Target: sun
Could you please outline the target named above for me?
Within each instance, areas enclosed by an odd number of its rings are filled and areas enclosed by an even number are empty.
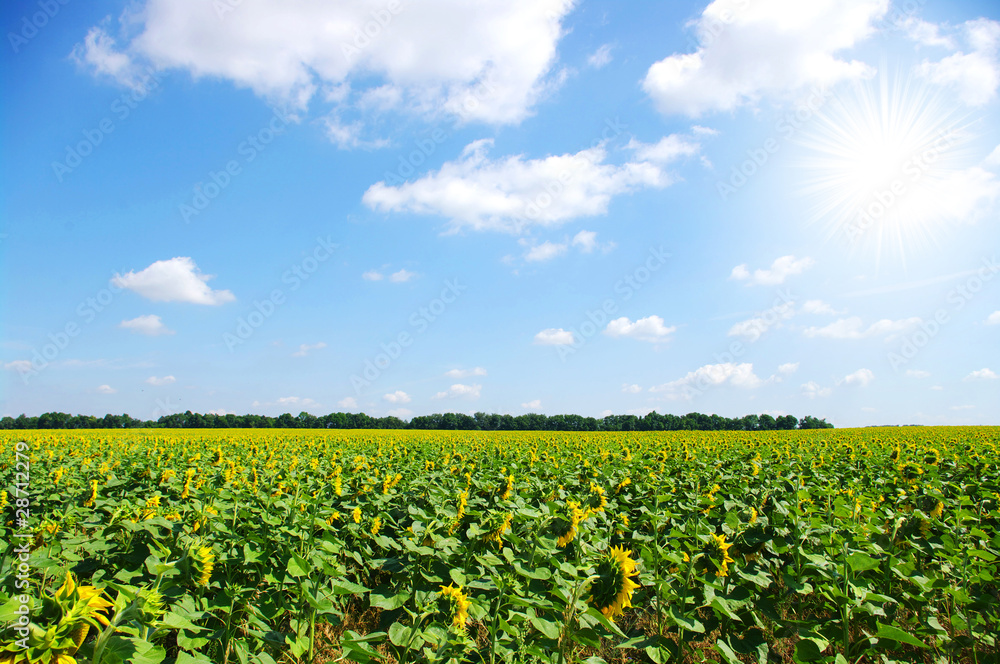
[[[797,165],[802,175],[801,190],[814,203],[810,222],[823,224],[828,240],[840,240],[853,252],[872,252],[877,259],[894,252],[905,260],[907,250],[937,242],[940,231],[955,220],[954,183],[968,165],[975,136],[969,115],[941,91],[911,77],[887,75],[883,65],[877,78],[853,83],[829,97],[803,131],[797,142],[805,149]]]

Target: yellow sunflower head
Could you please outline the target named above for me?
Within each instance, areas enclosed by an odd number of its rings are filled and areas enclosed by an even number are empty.
[[[636,561],[631,558],[631,552],[623,547],[612,547],[601,554],[596,566],[596,578],[591,582],[589,603],[612,621],[622,614],[624,609],[632,606],[631,599],[635,590],[641,586],[632,579],[637,576]]]
[[[702,568],[707,572],[714,571],[716,577],[724,577],[728,576],[729,564],[735,562],[730,554],[730,548],[734,545],[731,543],[726,543],[726,535],[718,535],[712,534],[710,540],[702,549]]]
[[[461,586],[455,588],[452,583],[447,586],[441,586],[441,590],[438,594],[441,603],[440,610],[441,613],[451,618],[451,625],[459,629],[464,630],[469,617],[468,609],[470,608],[471,604],[468,598],[462,591]]]

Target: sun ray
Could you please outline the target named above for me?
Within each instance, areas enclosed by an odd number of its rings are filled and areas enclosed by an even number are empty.
[[[939,242],[941,231],[956,220],[956,207],[952,203],[956,188],[950,185],[973,165],[976,120],[940,90],[912,77],[887,75],[884,63],[877,78],[850,84],[829,100],[818,112],[798,141],[804,152],[796,165],[801,171],[801,192],[813,202],[809,222],[823,224],[827,241],[842,241],[852,253],[871,253],[877,262],[894,253],[905,264],[907,253]]]

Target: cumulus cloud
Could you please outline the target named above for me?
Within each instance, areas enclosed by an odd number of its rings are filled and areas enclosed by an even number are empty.
[[[376,270],[370,270],[363,273],[362,276],[363,279],[369,281],[380,281],[384,279],[384,275],[380,272]]]
[[[107,395],[113,394],[117,392],[117,390],[109,385],[104,384],[97,387],[96,391],[101,394],[109,394]]]
[[[353,397],[346,397],[337,402],[337,404],[340,408],[349,409],[353,410],[358,408],[357,400]]]
[[[985,368],[973,371],[963,380],[993,380],[998,378],[998,376],[995,372],[988,368]]]
[[[386,414],[390,416],[396,417],[400,419],[407,419],[414,414],[412,410],[404,408],[389,409]]]
[[[785,363],[778,366],[778,372],[783,375],[790,375],[794,373],[799,369],[800,363],[796,362],[794,363]]]
[[[802,304],[802,311],[805,313],[812,314],[839,315],[846,312],[834,310],[832,306],[820,300],[808,300]]]
[[[808,398],[813,399],[820,397],[826,397],[832,394],[832,388],[824,388],[814,381],[809,381],[801,386],[802,393]]]
[[[876,322],[865,328],[862,321],[859,317],[849,317],[851,318],[840,319],[824,327],[808,327],[803,332],[805,336],[812,338],[849,339],[853,340],[879,336],[889,337],[920,324],[923,320],[918,317],[897,320],[883,319]]]
[[[756,341],[767,331],[773,327],[781,327],[781,322],[794,317],[794,302],[787,302],[775,306],[759,315],[737,323],[732,326],[728,332],[728,336],[742,336],[752,342]]]
[[[15,360],[4,364],[4,369],[10,371],[15,371],[21,374],[25,374],[35,371],[30,360]]]
[[[813,258],[805,257],[797,259],[793,254],[777,258],[771,265],[769,269],[755,269],[752,274],[748,269],[746,264],[737,265],[732,269],[730,278],[736,280],[747,281],[747,285],[778,285],[783,283],[788,277],[800,274],[814,264]]]
[[[663,319],[655,314],[632,322],[626,317],[620,317],[609,322],[604,331],[606,335],[618,338],[627,337],[646,342],[657,343],[667,341],[672,333],[676,331],[676,326],[666,326]]]
[[[116,274],[111,281],[114,286],[130,290],[151,301],[174,302],[184,302],[206,305],[218,305],[235,300],[234,294],[227,290],[212,290],[206,283],[215,276],[202,274],[192,259],[188,257],[178,257],[167,260],[156,261],[146,268],[138,272],[131,271],[124,275]]]
[[[574,237],[571,245],[579,247],[581,252],[586,253],[590,253],[597,247],[597,243],[596,239],[597,233],[592,231],[580,230]]]
[[[327,347],[326,342],[319,342],[315,344],[301,344],[296,352],[291,355],[294,357],[306,357],[311,351],[323,349]]]
[[[130,320],[125,320],[120,323],[119,327],[130,330],[134,333],[142,334],[148,336],[173,335],[175,331],[168,329],[163,323],[159,315],[144,315]]]
[[[998,310],[989,315],[986,320],[986,324],[991,325],[1000,325],[1000,310]]]
[[[398,283],[404,283],[416,276],[416,273],[409,271],[405,269],[400,269],[400,270],[391,274],[389,278],[391,282]]]
[[[753,389],[760,386],[765,382],[755,375],[752,363],[722,363],[718,364],[705,365],[674,381],[650,388],[650,392],[663,393],[666,398],[673,400],[682,399],[689,400],[709,389],[726,385],[747,389]]]
[[[572,345],[575,341],[573,333],[561,328],[548,328],[536,334],[534,338],[534,343],[540,345]]]
[[[401,390],[397,390],[397,391],[383,395],[383,400],[395,404],[403,404],[411,402],[411,397],[405,392]]]
[[[255,400],[251,403],[252,407],[273,407],[275,406],[285,408],[293,407],[300,408],[312,408],[321,405],[311,398],[303,398],[296,396],[280,397],[275,402],[263,402]]]
[[[530,159],[518,154],[494,160],[488,154],[493,139],[480,139],[466,146],[459,160],[445,163],[441,168],[416,180],[399,184],[375,183],[363,194],[363,202],[374,210],[389,213],[406,213],[441,216],[448,219],[451,232],[466,229],[520,233],[532,226],[554,227],[576,218],[604,215],[613,197],[641,189],[667,187],[674,179],[658,164],[641,160],[617,165],[606,163],[607,151],[600,145],[574,153]]]
[[[560,82],[560,72],[554,71],[563,21],[575,4],[574,0],[486,0],[474,3],[426,0],[417,7],[377,0],[359,0],[352,2],[317,2],[313,0],[261,0],[239,3],[192,0],[139,0],[123,18],[118,45],[109,25],[96,26],[77,49],[78,59],[99,72],[129,83],[139,65],[189,72],[194,78],[223,79],[284,107],[306,109],[312,102],[339,114],[360,114],[373,105],[379,109],[415,114],[428,119],[450,117],[493,124],[513,124],[529,116],[537,102]]]
[[[172,375],[169,375],[161,377],[151,376],[145,380],[146,383],[152,386],[163,386],[172,384],[176,382],[176,378]]]
[[[587,64],[591,67],[599,70],[611,62],[613,58],[612,53],[612,46],[609,44],[603,44],[592,54],[587,58]]]
[[[478,399],[481,393],[482,386],[478,384],[471,385],[461,384],[453,384],[448,390],[436,393],[433,398],[437,399],[450,398],[457,398]]]
[[[542,405],[540,399],[536,399],[531,401],[527,402],[521,404],[521,407],[527,410],[540,410]]]
[[[631,394],[637,394],[641,392],[642,388],[637,384],[623,384],[622,389],[623,392]]]
[[[485,368],[481,367],[476,367],[471,369],[454,369],[450,370],[445,373],[446,377],[459,379],[474,376],[486,376],[487,372]]]
[[[947,87],[955,91],[960,99],[969,106],[983,106],[995,98],[1000,82],[1000,22],[980,18],[964,23],[961,28],[961,35],[968,48],[968,52],[957,51],[938,61],[924,60],[916,69],[918,75],[935,84]],[[931,33],[924,27],[924,34]]]
[[[840,81],[867,77],[873,73],[871,67],[860,61],[841,59],[838,54],[856,45],[874,32],[874,23],[887,12],[888,0],[811,0],[807,2],[789,2],[785,0],[714,0],[691,25],[699,44],[694,53],[675,53],[653,64],[646,74],[643,87],[662,113],[695,116],[714,111],[728,111],[756,101],[766,95],[781,96],[810,87],[828,87]]]
[[[862,368],[846,376],[839,382],[846,385],[856,385],[861,387],[865,387],[871,383],[875,378],[874,373],[870,370],[866,368]]]
[[[529,262],[541,262],[549,260],[563,254],[567,249],[567,245],[554,243],[547,241],[529,248],[525,255],[525,260]]]

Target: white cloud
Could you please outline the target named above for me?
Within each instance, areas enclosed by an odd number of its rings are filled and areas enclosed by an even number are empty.
[[[318,2],[314,0],[262,0],[240,3],[193,0],[147,0],[138,2],[122,22],[122,47],[118,49],[103,27],[78,48],[79,58],[97,70],[128,82],[130,71],[140,63],[150,63],[160,70],[184,70],[196,78],[227,80],[281,106],[303,109],[316,99],[344,112],[364,111],[377,98],[382,107],[432,118],[450,117],[496,124],[517,123],[530,114],[537,101],[559,83],[559,74],[552,71],[557,59],[557,45],[564,32],[562,21],[575,5],[574,0],[485,0],[473,3],[427,0],[416,6],[382,0],[358,0],[354,2]]]
[[[626,317],[620,317],[609,322],[604,331],[608,336],[619,338],[626,337],[648,342],[655,343],[667,341],[672,333],[676,331],[676,326],[666,326],[663,319],[655,314],[632,322]]]
[[[857,385],[861,387],[865,387],[871,383],[875,378],[875,377],[872,371],[866,368],[862,368],[844,377],[840,383],[848,385]]]
[[[589,217],[606,214],[612,197],[645,188],[664,188],[674,180],[656,164],[640,161],[616,165],[605,163],[608,151],[600,145],[575,153],[528,159],[518,155],[492,160],[487,155],[493,139],[481,139],[467,145],[458,161],[447,162],[439,169],[416,180],[395,185],[379,182],[371,186],[363,196],[363,203],[378,211],[442,216],[449,220],[450,230],[454,232],[466,227],[482,231],[522,232],[531,226],[552,227],[580,217]]]
[[[708,389],[725,385],[729,385],[741,388],[750,389],[759,387],[764,381],[754,374],[752,363],[722,363],[703,366],[674,381],[650,388],[650,392],[663,393],[667,399],[690,399],[694,396],[699,395]]]
[[[701,145],[680,134],[672,134],[661,138],[656,144],[645,144],[632,138],[626,147],[634,151],[638,160],[660,164],[666,164],[676,161],[681,158],[698,154],[701,149]]]
[[[237,414],[233,411],[228,411],[224,409],[213,409],[206,412],[209,414],[220,416],[230,415],[230,414],[234,415]]]
[[[917,18],[911,15],[897,25],[906,31],[909,38],[924,46],[937,47],[954,48],[954,43],[952,39],[941,35],[940,26]]]
[[[353,410],[358,408],[358,403],[354,397],[346,397],[337,402],[337,405],[341,408]]]
[[[826,397],[833,393],[831,388],[824,388],[814,381],[810,381],[800,386],[803,393],[807,398],[814,399],[818,397]]]
[[[612,61],[613,57],[611,53],[612,49],[611,44],[604,44],[598,48],[595,52],[588,57],[587,62],[588,65],[596,69],[601,69]]]
[[[1000,145],[997,145],[984,161],[984,165],[993,167],[1000,166]]]
[[[888,337],[919,324],[923,321],[918,317],[896,320],[882,319],[865,328],[862,321],[859,317],[849,317],[851,318],[840,319],[824,327],[809,327],[804,330],[804,335],[811,338],[818,337],[836,339],[859,339],[877,336],[884,336]]]
[[[124,275],[115,275],[111,281],[115,286],[131,290],[152,301],[173,302],[185,302],[206,305],[217,305],[235,300],[234,294],[227,290],[212,290],[206,283],[215,276],[202,274],[192,259],[188,257],[178,257],[167,260],[157,261],[139,272],[131,271]]]
[[[481,393],[482,386],[478,384],[471,385],[459,384],[453,384],[448,390],[436,393],[433,398],[437,399],[448,398],[459,398],[478,399]]]
[[[808,300],[802,304],[802,311],[805,313],[816,314],[839,315],[846,313],[843,311],[837,311],[832,308],[832,306],[820,300]]]
[[[968,405],[963,405],[951,406],[950,409],[957,411],[968,410],[972,410],[976,406],[967,404]]]
[[[548,328],[536,334],[534,339],[534,343],[540,345],[572,345],[575,341],[573,333],[561,328]]]
[[[474,376],[486,376],[487,372],[485,368],[481,367],[477,367],[470,369],[455,369],[447,371],[444,376],[459,379]]]
[[[783,95],[813,86],[828,87],[842,80],[871,76],[872,69],[863,62],[841,60],[837,54],[856,45],[874,32],[873,23],[885,15],[889,4],[887,0],[812,0],[805,2],[782,0],[715,0],[706,7],[699,18],[690,23],[700,44],[694,53],[675,53],[650,66],[642,86],[664,114],[682,113],[694,117],[710,111],[728,111],[756,101],[765,95]]]
[[[920,370],[907,370],[904,374],[908,377],[920,379],[931,377],[931,373],[926,371]]]
[[[937,62],[925,60],[915,69],[919,75],[936,84],[948,87],[956,91],[960,99],[969,106],[981,106],[991,101],[996,95],[1000,80],[1000,22],[980,18],[963,24],[963,38],[970,48],[970,52],[957,51]]]
[[[986,320],[986,324],[991,325],[1000,325],[1000,310],[999,310],[992,313]]]
[[[94,27],[89,30],[82,44],[78,44],[73,51],[72,56],[76,62],[93,70],[95,74],[112,78],[122,84],[135,90],[143,90],[146,82],[140,71],[141,67],[128,55],[118,50],[115,40],[101,27]]]
[[[168,329],[163,323],[159,315],[144,315],[130,320],[125,320],[120,323],[119,327],[130,330],[134,333],[150,336],[171,335],[175,334],[175,331]]]
[[[370,270],[362,273],[362,279],[370,281],[380,281],[384,279],[384,275],[380,272],[375,270]]]
[[[97,386],[96,391],[101,394],[113,394],[117,392],[117,390],[106,384]]]
[[[401,390],[397,390],[397,391],[383,395],[383,400],[395,404],[403,404],[411,402],[411,397],[405,392]]]
[[[637,394],[641,392],[642,388],[637,384],[623,384],[622,388],[622,392],[633,394]]]
[[[572,245],[580,247],[580,251],[584,253],[590,253],[597,247],[597,243],[596,239],[597,233],[592,231],[582,230],[576,234],[572,240]]]
[[[320,404],[310,398],[303,398],[296,396],[280,397],[274,402],[261,402],[256,400],[252,403],[252,407],[289,407],[310,408],[319,406]]]
[[[931,390],[938,391],[942,391],[944,390],[943,386],[938,385],[934,385],[929,388]]]
[[[540,262],[552,259],[564,253],[567,249],[567,244],[558,244],[547,241],[532,247],[525,253],[525,260],[529,262]]]
[[[778,372],[783,375],[790,375],[794,373],[799,369],[800,363],[796,362],[794,363],[785,363],[778,366]]]
[[[172,384],[176,382],[176,378],[172,375],[168,375],[161,377],[151,376],[145,380],[146,383],[152,386],[161,386],[168,385]]]
[[[391,282],[398,283],[404,283],[416,276],[416,273],[409,271],[405,269],[400,269],[400,270],[391,274],[389,278]]]
[[[20,375],[34,371],[34,369],[30,360],[15,360],[4,364],[3,369],[11,371],[17,371]]]
[[[773,327],[781,327],[781,321],[794,317],[794,303],[787,302],[775,306],[759,315],[737,323],[732,326],[728,332],[728,336],[741,336],[747,338],[750,342],[756,341],[768,330]]]
[[[529,410],[537,410],[541,409],[542,405],[540,399],[537,399],[521,404],[521,408]]]
[[[747,268],[746,264],[737,265],[731,272],[730,278],[737,280],[748,280],[748,285],[780,285],[790,276],[800,274],[814,264],[813,259],[806,257],[799,259],[792,255],[786,255],[777,259],[771,264],[770,269],[757,269],[751,274]]]
[[[993,380],[998,378],[998,376],[995,372],[988,368],[985,368],[973,371],[963,380]]]
[[[407,419],[411,417],[414,413],[412,410],[404,408],[398,408],[394,409],[390,409],[386,414],[389,416],[393,416],[401,419]]]
[[[327,347],[326,342],[319,342],[315,344],[301,344],[296,352],[291,355],[294,357],[306,357],[312,350],[319,350]]]

